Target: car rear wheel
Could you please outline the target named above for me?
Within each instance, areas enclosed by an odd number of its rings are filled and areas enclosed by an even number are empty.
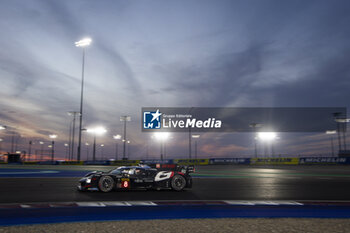
[[[172,189],[176,191],[180,191],[184,189],[186,185],[186,180],[183,176],[179,175],[175,175],[172,179],[171,184]]]
[[[112,177],[110,176],[102,176],[99,181],[98,184],[99,190],[103,192],[110,192],[114,187],[114,181]]]

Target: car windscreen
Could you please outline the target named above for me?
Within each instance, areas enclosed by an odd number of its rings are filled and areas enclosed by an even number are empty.
[[[121,174],[123,170],[124,170],[126,169],[118,168],[116,169],[112,170],[108,173],[119,175],[117,174]]]

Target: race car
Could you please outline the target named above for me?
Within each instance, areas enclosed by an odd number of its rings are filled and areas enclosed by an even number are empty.
[[[96,191],[109,192],[113,190],[147,189],[154,189],[158,190],[163,189],[169,189],[177,191],[192,187],[192,178],[189,173],[194,172],[194,166],[181,166],[174,164],[157,164],[153,165],[123,166],[106,172],[96,171],[90,172],[80,179],[77,187],[79,191]]]

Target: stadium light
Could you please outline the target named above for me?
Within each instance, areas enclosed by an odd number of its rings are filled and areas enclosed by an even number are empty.
[[[263,141],[272,141],[276,139],[277,138],[277,134],[274,132],[258,132],[258,139],[262,140]]]
[[[53,134],[48,136],[52,139],[58,138],[57,137],[57,135]]]
[[[89,133],[93,133],[97,135],[101,135],[107,132],[107,130],[105,128],[101,127],[97,127],[92,129],[87,129],[88,134]]]
[[[117,134],[119,135],[113,135],[113,138],[117,140],[120,140],[121,139],[121,135]]]
[[[165,141],[169,138],[170,134],[167,132],[156,132],[158,133],[154,133],[154,138],[160,141]]]
[[[85,38],[79,41],[75,42],[75,46],[78,47],[83,47],[87,46],[91,44],[92,40],[91,38]]]
[[[277,133],[275,132],[258,132],[257,136],[257,140],[258,139],[266,143],[265,146],[265,157],[266,155],[268,146],[270,145],[271,149],[271,154],[273,158],[274,156],[274,145],[273,140],[274,142],[277,138],[278,140]]]

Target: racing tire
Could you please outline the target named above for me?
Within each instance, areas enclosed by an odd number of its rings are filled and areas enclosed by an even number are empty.
[[[103,192],[109,192],[113,190],[115,183],[112,177],[110,176],[103,176],[99,179],[98,186],[99,190]]]
[[[180,175],[176,175],[172,178],[171,183],[171,188],[176,191],[182,191],[186,186],[186,179],[182,176]]]

